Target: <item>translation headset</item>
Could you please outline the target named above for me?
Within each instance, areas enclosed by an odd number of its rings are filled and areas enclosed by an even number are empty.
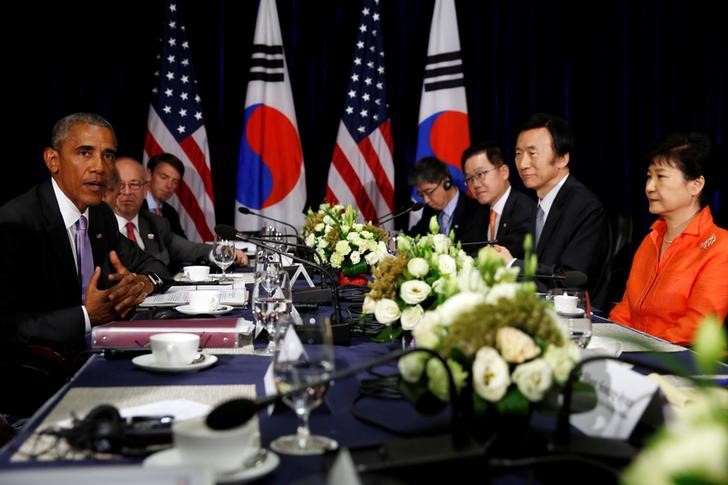
[[[172,416],[157,416],[126,419],[121,416],[117,408],[107,403],[94,407],[83,419],[74,419],[72,428],[50,433],[62,437],[75,449],[106,453],[116,453],[128,455],[136,455],[148,453],[147,446],[167,444],[172,442],[171,425],[173,420]]]
[[[443,183],[443,187],[446,191],[452,188],[453,186],[452,178],[448,177],[444,179]]]

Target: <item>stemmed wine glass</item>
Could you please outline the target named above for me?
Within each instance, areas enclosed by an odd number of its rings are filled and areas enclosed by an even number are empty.
[[[256,269],[255,276],[256,280],[261,279],[270,293],[271,290],[271,286],[275,281],[275,279],[282,270],[282,265],[280,255],[267,250],[261,250],[257,253],[256,262]]]
[[[234,241],[222,239],[216,239],[212,252],[212,258],[216,265],[221,268],[222,274],[219,282],[228,281],[225,271],[235,260],[236,249],[235,246]]]
[[[568,329],[571,340],[581,348],[587,348],[592,336],[592,319],[589,295],[588,291],[579,289],[567,288],[557,288],[549,290],[548,298],[553,304],[557,314]]]
[[[274,356],[273,371],[278,392],[283,393],[301,387],[305,388],[300,392],[283,398],[283,402],[296,412],[299,422],[296,434],[279,437],[271,442],[271,449],[280,453],[298,455],[308,455],[319,454],[338,448],[338,443],[333,439],[323,436],[311,434],[309,428],[309,415],[312,409],[320,405],[328,387],[327,380],[334,371],[334,353],[330,323],[327,319],[312,318],[299,325],[288,325],[285,332],[279,332],[278,347]],[[296,332],[304,346],[303,350],[299,345],[289,343],[289,332]]]
[[[252,294],[253,312],[257,323],[264,327],[268,335],[268,347],[259,353],[273,355],[276,348],[276,335],[280,318],[289,314],[292,307],[292,298],[290,280],[287,272],[281,271],[273,275],[265,273],[256,278]]]

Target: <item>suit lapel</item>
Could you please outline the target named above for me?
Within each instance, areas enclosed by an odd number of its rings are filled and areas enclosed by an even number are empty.
[[[159,254],[161,251],[159,240],[159,235],[155,230],[154,226],[149,219],[147,212],[141,211],[139,213],[139,230],[145,246],[145,251],[155,254]]]
[[[559,191],[551,207],[543,228],[541,234],[538,245],[537,250],[540,255],[544,246],[549,240],[559,225],[559,222],[562,215],[564,205],[569,198],[572,187],[571,183],[573,179],[573,176],[569,176]],[[535,231],[535,215],[533,226]]]
[[[53,259],[58,262],[61,266],[59,274],[68,278],[66,284],[74,284],[78,286],[78,292],[80,296],[80,282],[74,256],[76,249],[71,247],[67,229],[64,224],[62,215],[51,184],[50,180],[40,187],[41,216],[51,238],[51,242],[47,250],[53,254]]]

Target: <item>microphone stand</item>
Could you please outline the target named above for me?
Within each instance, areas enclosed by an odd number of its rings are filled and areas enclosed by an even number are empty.
[[[383,217],[383,219],[379,221],[379,225],[385,224],[407,213],[419,210],[425,205],[420,202],[416,202],[411,205],[405,209],[395,214],[391,215],[387,218],[387,216]]]
[[[300,236],[296,227],[293,225],[284,221],[280,220],[258,213],[252,211],[246,207],[239,207],[237,212],[247,215],[251,215],[256,216],[260,218],[281,224],[291,228],[294,231],[297,241],[300,240]]]
[[[257,237],[250,238],[240,233],[234,228],[230,226],[220,225],[215,226],[215,232],[219,234],[226,239],[237,239],[253,243],[282,256],[287,256],[297,262],[310,265],[318,270],[329,280],[331,287],[332,304],[334,308],[333,321],[333,325],[339,325],[343,323],[341,317],[338,290],[336,280],[330,272],[323,266],[295,255],[287,253],[276,247],[263,243]]]
[[[425,348],[412,348],[414,349],[398,350],[376,358],[371,361],[339,371],[333,372],[329,377],[298,386],[285,392],[266,396],[255,401],[245,398],[237,398],[224,402],[211,411],[205,421],[210,428],[217,430],[224,430],[239,426],[245,423],[255,415],[258,411],[278,402],[287,397],[305,392],[309,388],[321,385],[326,385],[337,380],[343,379],[367,370],[400,358],[408,354],[418,352],[424,352],[435,358],[443,365],[448,377],[448,386],[451,409],[451,423],[453,443],[455,447],[459,449],[466,448],[471,442],[465,426],[465,422],[460,407],[454,379],[445,359],[433,350]]]

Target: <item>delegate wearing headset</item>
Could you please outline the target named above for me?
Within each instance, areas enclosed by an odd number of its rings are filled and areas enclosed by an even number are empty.
[[[450,172],[445,163],[434,157],[427,157],[418,161],[409,175],[409,184],[415,187],[426,206],[423,210],[421,220],[406,232],[410,235],[424,235],[429,233],[429,224],[432,216],[436,214],[440,229],[440,233],[447,234],[452,230],[456,241],[460,241],[466,228],[468,220],[482,211],[477,201],[462,193],[452,181]],[[480,241],[486,239],[486,224],[481,224],[481,234],[477,236]]]

